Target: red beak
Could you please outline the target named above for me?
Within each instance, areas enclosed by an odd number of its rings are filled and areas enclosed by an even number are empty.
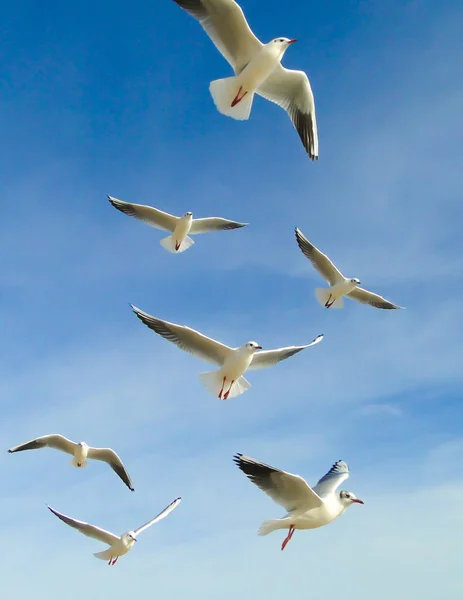
[[[292,39],[288,41],[288,45],[293,43],[297,42],[297,39]]]
[[[262,350],[262,347],[260,346],[256,346],[256,349]]]
[[[354,503],[358,503],[363,505],[364,503],[363,501],[357,498],[356,498],[351,501]]]

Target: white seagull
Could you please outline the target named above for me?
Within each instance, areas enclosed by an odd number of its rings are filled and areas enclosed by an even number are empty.
[[[328,472],[318,482],[312,489],[302,477],[280,470],[238,453],[234,456],[234,460],[238,467],[246,474],[249,479],[276,502],[287,510],[287,514],[283,518],[265,521],[258,531],[258,535],[266,535],[278,529],[289,529],[288,534],[282,544],[281,550],[283,550],[292,537],[296,529],[313,529],[329,524],[344,513],[346,509],[354,503],[365,504],[351,492],[343,490],[337,492],[337,488],[349,477],[348,465],[342,460],[336,462]]]
[[[316,344],[322,340],[323,335],[319,335],[309,344],[301,346],[292,346],[271,350],[261,351],[262,347],[254,341],[250,341],[238,348],[230,347],[204,335],[197,331],[188,327],[168,322],[154,317],[134,306],[130,305],[137,317],[151,329],[169,341],[174,343],[181,349],[207,361],[220,365],[220,370],[200,374],[201,381],[208,390],[220,399],[226,400],[243,393],[252,386],[242,375],[249,369],[256,369],[268,367],[290,357],[308,347]]]
[[[109,448],[102,448],[90,447],[84,442],[74,442],[59,434],[48,434],[11,448],[7,451],[11,453],[47,447],[59,450],[73,456],[71,464],[77,468],[87,467],[87,458],[105,462],[111,467],[127,486],[131,491],[135,491],[130,477],[120,458],[115,451]]]
[[[160,240],[160,244],[168,251],[172,253],[180,253],[188,249],[194,242],[187,234],[193,235],[223,230],[228,230],[240,228],[249,224],[230,220],[219,217],[193,218],[193,212],[188,212],[180,217],[175,216],[150,206],[135,204],[127,202],[108,196],[110,203],[118,210],[128,215],[136,218],[157,229],[170,232],[172,234]]]
[[[321,305],[327,308],[344,308],[343,296],[346,296],[364,304],[368,304],[374,307],[382,309],[399,309],[404,307],[396,305],[379,295],[359,287],[361,281],[357,278],[346,278],[342,274],[336,267],[329,258],[318,249],[308,240],[298,228],[295,228],[296,240],[302,252],[310,261],[315,268],[330,285],[329,289],[321,288],[316,288],[315,293],[316,297]]]
[[[93,554],[96,558],[108,561],[108,565],[113,565],[117,562],[118,558],[129,552],[137,540],[137,536],[143,531],[152,525],[164,518],[181,503],[181,498],[177,498],[158,515],[153,519],[135,530],[131,530],[119,536],[93,525],[74,519],[59,512],[48,505],[49,510],[65,523],[81,532],[85,535],[99,540],[109,545],[109,549]]]
[[[238,120],[245,120],[249,118],[253,100],[255,93],[279,105],[287,112],[293,123],[311,160],[318,160],[318,137],[313,93],[307,76],[303,71],[289,70],[281,65],[282,57],[289,46],[297,40],[282,37],[276,38],[265,44],[258,40],[251,30],[239,5],[233,0],[173,0],[181,7],[198,19],[201,25],[219,51],[229,63],[235,72],[235,76],[212,81],[210,85],[210,91],[219,112]]]

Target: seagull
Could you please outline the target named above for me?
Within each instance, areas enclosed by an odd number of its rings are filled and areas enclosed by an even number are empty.
[[[343,300],[343,296],[347,296],[363,304],[368,304],[374,307],[382,309],[399,309],[404,307],[396,305],[379,295],[359,287],[361,281],[357,278],[345,278],[328,257],[313,245],[309,241],[296,226],[295,233],[297,242],[302,252],[310,261],[315,268],[327,281],[330,285],[329,289],[321,288],[315,288],[315,294],[317,299],[321,305],[327,308],[343,308],[344,304]]]
[[[281,106],[289,115],[311,160],[318,160],[318,139],[314,100],[309,80],[305,72],[285,69],[281,64],[284,53],[297,40],[281,37],[264,44],[253,34],[239,5],[233,0],[173,0],[182,8],[196,18],[219,51],[233,68],[235,76],[212,81],[209,89],[218,111],[237,120],[248,120],[255,93]]]
[[[118,210],[128,215],[138,219],[157,229],[170,232],[173,235],[170,235],[160,241],[161,245],[168,251],[172,253],[180,253],[188,249],[194,242],[187,234],[193,235],[223,230],[228,230],[240,228],[249,224],[247,223],[242,223],[218,217],[210,217],[193,219],[193,212],[187,212],[180,218],[150,206],[135,204],[123,201],[115,198],[108,195],[109,202]]]
[[[85,535],[99,540],[109,545],[108,549],[94,554],[95,557],[102,560],[108,560],[108,566],[115,565],[119,557],[129,552],[137,540],[137,536],[143,531],[152,525],[164,518],[180,504],[182,498],[178,497],[153,519],[135,530],[131,530],[119,536],[93,525],[74,519],[59,512],[48,505],[47,506],[49,510],[65,523],[78,530]]]
[[[130,305],[137,317],[151,329],[169,341],[174,343],[181,349],[207,361],[220,365],[220,370],[199,374],[204,387],[220,399],[224,400],[239,396],[252,386],[242,375],[249,369],[256,369],[268,367],[290,357],[308,347],[317,344],[323,339],[323,335],[319,335],[309,344],[301,346],[293,346],[270,350],[262,351],[262,347],[255,341],[250,341],[238,348],[233,348],[206,336],[195,330],[188,327],[168,322],[154,317],[134,306]]]
[[[362,500],[358,499],[353,493],[345,490],[336,491],[343,481],[349,477],[349,468],[345,461],[339,460],[332,467],[318,482],[314,488],[310,487],[302,477],[280,470],[238,453],[234,457],[234,462],[249,479],[276,502],[287,510],[287,515],[281,519],[269,520],[262,523],[257,535],[266,535],[278,529],[289,529],[288,535],[282,543],[281,550],[285,548],[292,537],[296,529],[314,529],[328,524],[343,514],[348,507],[355,503],[364,504]]]
[[[9,454],[26,450],[38,449],[46,447],[57,449],[73,456],[71,463],[74,466],[80,468],[87,466],[87,458],[106,462],[111,467],[132,492],[134,489],[131,479],[120,458],[115,451],[109,448],[102,448],[90,447],[84,442],[76,443],[59,434],[48,434],[11,448],[8,450]]]

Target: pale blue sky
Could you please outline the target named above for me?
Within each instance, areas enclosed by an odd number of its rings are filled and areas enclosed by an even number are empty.
[[[353,0],[324,3],[243,0],[243,9],[255,33],[265,41],[280,35],[300,40],[285,54],[284,65],[307,71],[315,94],[320,140],[320,161],[312,164],[283,110],[257,97],[250,121],[240,124],[217,113],[207,90],[210,80],[229,75],[231,70],[193,19],[172,2],[45,4],[26,0],[5,6],[3,18],[0,170],[3,184],[0,230],[1,424],[3,491],[0,502],[4,596],[9,600],[114,599],[160,595],[171,600],[250,597],[274,600],[297,594],[353,600],[388,599],[454,600],[463,594],[461,570],[463,412],[461,400],[462,187],[463,83],[461,79],[463,12],[460,2]],[[255,534],[262,520],[279,517],[283,511],[243,477],[231,460],[238,451],[316,481],[338,459],[347,460],[352,474],[345,486],[365,501],[325,529],[297,533],[281,554],[282,531],[260,538]],[[218,402],[202,388],[197,374],[210,368],[147,330],[130,311],[129,302],[161,318],[189,325],[234,346],[254,338],[265,347],[307,343],[320,332],[325,341],[272,369],[250,373],[251,390],[230,402]],[[105,194],[179,213],[191,210],[198,216],[218,215],[251,223],[241,230],[199,237],[193,248],[178,257],[166,253],[159,244],[162,234],[115,211]],[[312,290],[323,283],[297,248],[292,228],[296,225],[349,275],[408,309],[383,312],[347,301],[343,311],[323,311]],[[7,447],[53,431],[96,445],[111,445],[122,455],[137,488],[132,495],[109,469],[96,463],[81,471],[70,468],[67,456],[47,450],[8,456]],[[119,533],[147,521],[179,494],[183,504],[167,519],[143,534],[133,551],[110,569],[91,555],[105,546],[70,529],[48,512],[45,505]]]

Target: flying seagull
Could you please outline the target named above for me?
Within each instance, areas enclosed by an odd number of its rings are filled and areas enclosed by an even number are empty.
[[[249,479],[276,502],[287,510],[287,514],[282,518],[263,522],[257,535],[266,535],[278,529],[289,529],[288,534],[282,544],[281,550],[283,550],[292,537],[296,529],[313,529],[329,524],[344,513],[346,509],[354,503],[365,504],[352,493],[344,490],[336,491],[342,482],[349,477],[348,465],[342,460],[336,462],[328,472],[318,482],[312,489],[302,477],[280,470],[239,453],[234,456],[234,463],[246,474]]]
[[[161,245],[168,251],[172,253],[180,253],[188,249],[194,242],[187,234],[193,235],[223,230],[228,230],[240,228],[249,224],[233,221],[219,217],[210,217],[193,219],[193,212],[187,212],[182,217],[177,217],[150,206],[136,204],[130,203],[108,196],[109,202],[118,210],[128,215],[136,218],[157,229],[170,232],[171,234],[160,241]]]
[[[93,525],[74,519],[59,512],[47,505],[51,512],[68,525],[76,529],[85,535],[99,540],[109,545],[109,549],[93,554],[96,558],[108,561],[108,566],[116,563],[119,557],[129,552],[137,540],[137,536],[143,531],[152,525],[164,518],[180,504],[181,498],[179,497],[170,504],[158,515],[153,519],[135,530],[131,530],[119,536]]]
[[[318,139],[314,100],[309,80],[305,72],[285,69],[281,64],[284,53],[295,40],[282,37],[276,38],[265,44],[258,40],[251,30],[239,5],[233,0],[174,0],[177,4],[196,18],[219,51],[229,63],[235,72],[235,76],[212,81],[209,88],[217,109],[223,114],[238,120],[248,120],[255,93],[281,106],[288,114],[297,130],[306,151],[312,160],[318,160]]]
[[[308,240],[298,228],[295,228],[296,240],[302,252],[310,261],[315,268],[330,285],[329,289],[321,288],[315,288],[315,294],[320,304],[327,308],[343,308],[344,304],[343,300],[343,296],[347,296],[363,304],[368,304],[374,307],[382,309],[398,309],[403,307],[396,305],[379,295],[359,287],[361,281],[357,278],[346,278],[342,274],[336,267],[329,258],[318,249]]]
[[[90,447],[84,442],[76,443],[59,434],[49,434],[34,439],[30,441],[11,448],[7,451],[11,453],[47,447],[59,450],[73,456],[71,464],[78,468],[87,466],[87,458],[106,462],[111,467],[127,486],[131,491],[135,491],[130,477],[120,458],[115,451],[109,448],[102,448]]]
[[[188,327],[168,322],[154,317],[134,306],[130,305],[137,317],[151,329],[169,341],[174,343],[181,349],[207,361],[217,364],[220,368],[219,370],[200,374],[201,381],[208,390],[220,399],[227,400],[243,393],[252,386],[242,375],[249,369],[258,369],[272,366],[281,361],[290,357],[308,347],[316,344],[322,340],[323,335],[319,335],[309,344],[301,346],[293,346],[270,350],[262,351],[262,347],[255,341],[250,341],[238,348],[230,347],[204,335],[197,331]]]

